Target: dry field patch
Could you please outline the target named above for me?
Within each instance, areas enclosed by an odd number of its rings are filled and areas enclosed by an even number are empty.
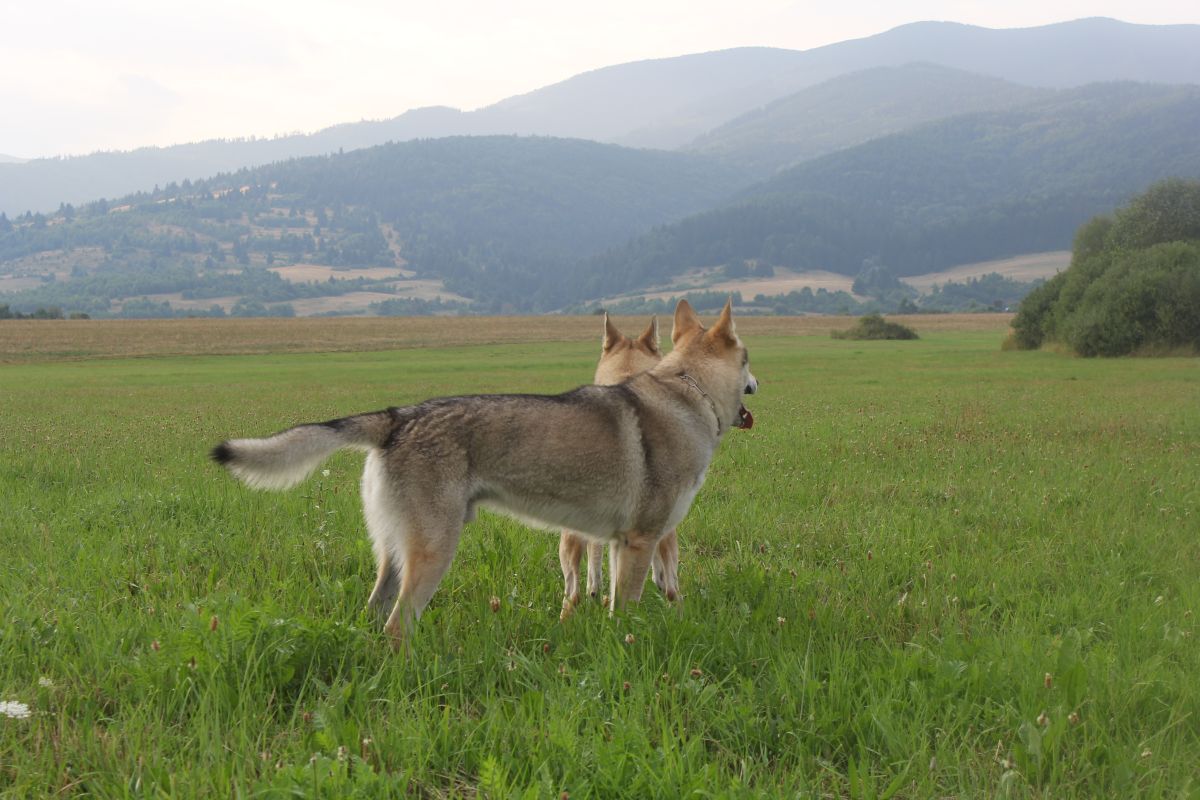
[[[1027,282],[1039,279],[1047,279],[1070,266],[1071,251],[1053,251],[1044,253],[1033,254],[1004,259],[961,265],[944,271],[903,278],[904,281],[923,293],[929,292],[935,284],[941,285],[951,281],[960,283],[994,273],[1013,280]]]

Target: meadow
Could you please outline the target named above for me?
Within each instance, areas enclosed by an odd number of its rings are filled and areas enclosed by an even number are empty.
[[[287,493],[250,492],[206,459],[216,441],[446,394],[500,391],[556,392],[590,380],[600,336],[598,319],[368,321],[326,320],[130,323],[0,322],[0,674],[0,797],[856,797],[1194,797],[1200,794],[1200,538],[1200,361],[1185,358],[1084,360],[1049,352],[1001,352],[1007,318],[911,321],[923,338],[910,342],[833,341],[827,333],[848,321],[749,320],[739,325],[762,388],[750,401],[756,427],[728,435],[680,532],[682,605],[669,606],[650,585],[641,604],[613,618],[592,602],[561,624],[557,537],[487,513],[466,529],[456,560],[420,623],[411,658],[394,654],[363,608],[375,575],[357,497],[362,455],[340,453],[308,482]]]

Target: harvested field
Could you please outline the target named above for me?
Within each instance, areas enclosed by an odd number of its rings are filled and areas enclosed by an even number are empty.
[[[1006,259],[961,265],[944,271],[903,278],[904,281],[924,294],[930,291],[933,285],[954,282],[960,283],[992,273],[997,273],[1004,277],[1023,282],[1049,278],[1069,265],[1071,255],[1070,251],[1054,251],[1044,253],[1032,254]]]
[[[595,316],[543,316],[535,317],[351,317],[346,318],[122,320],[0,320],[0,362],[171,355],[300,352],[376,351],[439,346],[511,343],[600,341],[600,319]],[[848,316],[812,316],[796,317],[740,317],[737,330],[745,336],[766,335],[825,336],[848,325]],[[936,331],[995,331],[998,341],[1007,330],[1012,314],[909,315],[903,321],[921,333]],[[639,330],[647,321],[642,317],[617,317],[616,322],[624,330]],[[664,342],[669,340],[670,319],[661,319]]]

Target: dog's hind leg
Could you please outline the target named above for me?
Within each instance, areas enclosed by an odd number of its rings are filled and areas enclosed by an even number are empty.
[[[466,501],[444,495],[439,499],[426,498],[426,505],[415,513],[406,513],[397,529],[402,535],[399,554],[403,562],[399,593],[384,630],[390,637],[393,649],[398,650],[410,640],[417,621],[433,595],[454,558],[466,513]]]
[[[610,557],[611,576],[610,581],[610,617],[617,607],[622,607],[631,602],[639,602],[644,585],[651,566],[657,537],[639,533],[629,533],[611,544]]]
[[[361,490],[366,524],[371,539],[377,567],[377,578],[368,601],[368,608],[379,620],[381,624],[387,619],[400,587],[400,564],[395,552],[403,538],[402,533],[396,527],[399,522],[398,518],[393,514],[380,493],[385,483],[382,464],[376,454],[370,453],[367,458],[362,480]]]
[[[400,588],[400,570],[387,548],[383,548],[382,554],[377,552],[377,577],[372,591],[368,600],[368,609],[379,619],[380,623],[385,622]]]
[[[678,566],[679,562],[677,532],[672,528],[658,543],[655,549],[652,566],[654,582],[669,602],[673,602],[679,598]]]
[[[390,638],[393,649],[398,650],[410,641],[417,622],[452,562],[460,530],[454,529],[452,533],[447,530],[436,542],[422,537],[410,536],[409,545],[406,550],[399,594],[385,626],[385,631]]]
[[[564,620],[568,617],[579,600],[579,569],[582,551],[586,543],[582,538],[567,530],[563,530],[560,537],[559,552],[560,565],[564,576],[564,593],[560,620]],[[591,581],[591,562],[589,549],[589,572],[588,579],[590,587]]]

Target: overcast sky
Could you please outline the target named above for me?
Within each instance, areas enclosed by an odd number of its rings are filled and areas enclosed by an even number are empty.
[[[1091,16],[1108,16],[1135,23],[1200,23],[1200,4],[1194,0],[977,0],[973,2],[829,0],[820,3],[767,0],[615,0],[584,2],[569,0],[338,0],[104,0],[0,0],[0,153],[25,158],[231,137],[313,131],[336,123],[393,117],[410,108],[437,104],[472,109],[610,64],[750,45],[803,49],[869,35],[918,20],[949,20],[991,27],[1024,27]]]

